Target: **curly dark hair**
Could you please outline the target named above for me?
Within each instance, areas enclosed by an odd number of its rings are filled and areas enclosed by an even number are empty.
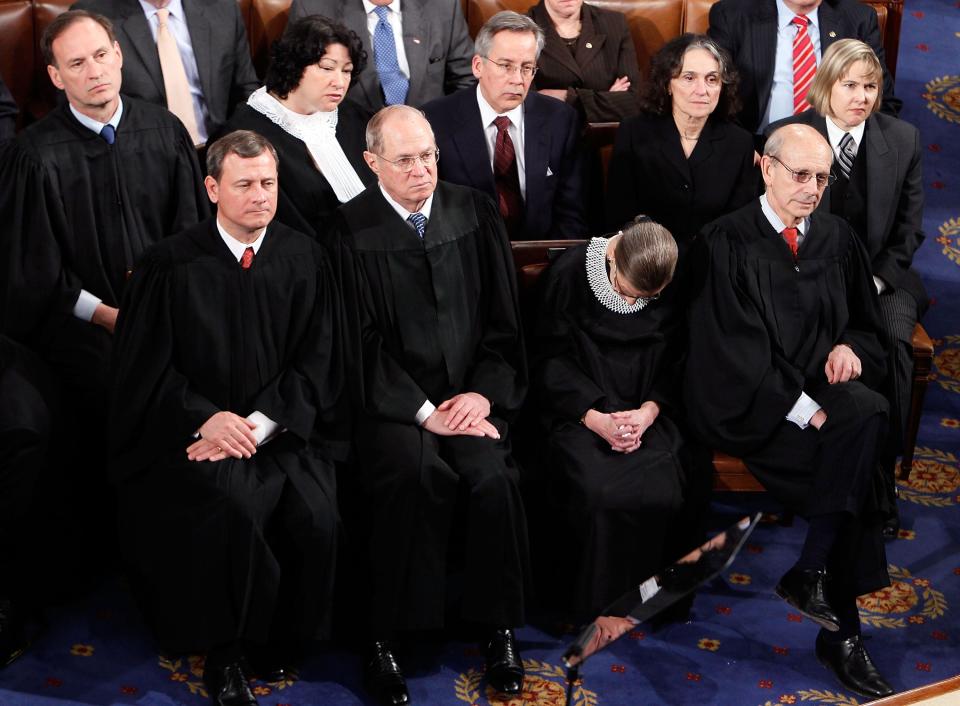
[[[357,34],[340,24],[319,15],[311,15],[302,18],[289,27],[281,38],[273,43],[270,50],[270,63],[266,73],[265,84],[269,92],[283,99],[299,86],[306,68],[319,62],[329,45],[340,44],[347,48],[353,67],[351,84],[366,65],[367,55]]]
[[[728,53],[707,36],[702,34],[686,33],[667,42],[651,59],[649,79],[641,85],[640,96],[640,105],[644,111],[658,115],[669,115],[672,111],[672,99],[669,92],[670,80],[680,75],[685,54],[692,49],[704,49],[718,61],[722,86],[718,103],[710,118],[730,119],[740,110],[740,104],[737,94],[739,76]]]

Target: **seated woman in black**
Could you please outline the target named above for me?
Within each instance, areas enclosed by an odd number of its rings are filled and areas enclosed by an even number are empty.
[[[545,42],[539,61],[534,86],[540,92],[565,101],[578,108],[587,122],[617,122],[639,111],[637,92],[640,76],[635,48],[623,13],[582,4],[582,0],[541,0],[527,14],[544,30]]]
[[[541,307],[535,328],[534,359],[531,369],[536,406],[549,437],[549,454],[542,481],[551,546],[562,546],[562,554],[549,563],[560,573],[549,582],[561,592],[560,603],[579,617],[596,616],[596,611],[697,544],[698,523],[690,519],[688,509],[700,506],[693,498],[706,498],[702,482],[709,483],[710,474],[693,470],[701,467],[679,432],[674,404],[678,393],[676,375],[683,351],[682,317],[671,281],[677,259],[677,246],[667,229],[643,217],[611,238],[592,238],[587,245],[567,250],[545,273]]]
[[[617,228],[641,212],[666,227],[677,240],[681,258],[703,225],[744,205],[759,194],[759,174],[754,165],[754,146],[751,134],[728,121],[736,108],[737,76],[728,55],[705,35],[684,34],[663,46],[652,59],[649,80],[641,87],[642,114],[624,121],[619,128],[608,173],[606,207],[608,227]]]
[[[245,105],[240,105],[225,130],[245,129],[260,133],[273,144],[279,156],[279,194],[276,220],[290,227],[323,240],[326,220],[339,205],[351,199],[377,180],[361,158],[365,147],[365,129],[368,117],[365,111],[344,97],[351,81],[364,67],[367,59],[361,41],[353,31],[315,14],[297,21],[271,48],[265,85],[252,94]]]

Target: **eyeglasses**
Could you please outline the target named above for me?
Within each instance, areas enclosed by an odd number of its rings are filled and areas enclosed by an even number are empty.
[[[377,156],[390,163],[401,172],[408,173],[413,170],[418,159],[424,168],[429,168],[439,161],[439,148],[411,157],[402,157],[395,160],[391,160],[377,153]]]
[[[801,184],[808,183],[810,179],[815,177],[817,187],[822,189],[836,181],[836,176],[832,174],[815,174],[806,170],[795,170],[786,165],[776,156],[770,155],[771,159],[778,163],[792,175],[793,180]]]
[[[519,65],[509,62],[500,63],[488,58],[484,56],[482,59],[497,67],[498,73],[502,76],[508,76],[513,74],[519,70],[521,77],[525,79],[530,79],[538,72],[538,66],[526,64]]]

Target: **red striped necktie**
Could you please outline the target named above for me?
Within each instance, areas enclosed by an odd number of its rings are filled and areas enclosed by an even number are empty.
[[[813,44],[808,32],[809,22],[808,18],[798,15],[793,18],[792,23],[797,25],[797,31],[793,43],[793,59],[794,115],[811,108],[806,97],[817,67]]]
[[[523,221],[523,202],[519,184],[518,170],[514,145],[509,134],[510,119],[506,116],[499,116],[494,121],[498,132],[495,144],[493,166],[495,185],[498,197],[499,210],[512,240],[517,237]]]
[[[796,259],[798,252],[798,229],[794,227],[787,227],[782,231],[782,235],[789,247],[794,258]]]
[[[241,268],[245,270],[250,268],[254,259],[254,250],[252,246],[248,246],[244,251],[241,258],[240,265],[241,263]]]

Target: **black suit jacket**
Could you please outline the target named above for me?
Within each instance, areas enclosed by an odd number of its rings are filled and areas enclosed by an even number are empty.
[[[245,100],[260,85],[252,64],[247,36],[238,5],[234,0],[182,0],[208,114],[206,125],[209,138],[214,138],[237,104]],[[125,94],[167,107],[166,97],[157,49],[146,17],[138,0],[81,0],[71,9],[82,9],[104,15],[111,20],[123,54],[122,89]]]
[[[738,120],[743,127],[752,132],[757,133],[768,106],[773,81],[777,36],[777,10],[775,0],[721,0],[710,8],[708,35],[729,52],[740,74],[739,94],[743,105]],[[874,50],[884,68],[883,85],[883,111],[897,116],[902,104],[894,95],[892,78],[886,68],[885,57],[875,10],[857,0],[823,0],[818,9],[821,56],[833,42],[846,38],[855,38],[865,42]]]
[[[894,288],[903,288],[915,298],[922,313],[927,303],[927,294],[917,273],[911,267],[914,254],[925,238],[922,226],[924,198],[921,170],[921,152],[918,129],[905,121],[882,114],[874,114],[867,118],[863,142],[858,150],[865,150],[866,164],[866,215],[867,233],[858,233],[870,257],[872,273]],[[768,134],[780,126],[793,123],[811,125],[829,140],[825,118],[811,109],[773,124],[768,128]],[[817,210],[829,213],[831,208],[831,191],[828,186]]]
[[[640,76],[635,47],[623,13],[603,9],[584,4],[581,9],[581,32],[576,44],[576,52],[572,54],[565,41],[557,33],[542,0],[527,13],[545,32],[545,44],[539,59],[534,89],[567,89],[568,95],[567,102],[579,108],[587,122],[616,122],[639,112],[638,94]],[[625,92],[612,92],[607,89],[620,76],[628,76],[632,88]]]
[[[406,102],[418,108],[427,102],[476,83],[471,67],[473,48],[459,0],[404,0],[401,6],[403,44],[410,71],[410,82]],[[367,28],[367,20],[361,0],[293,0],[287,26],[307,15],[318,14],[342,24],[356,33],[361,39],[368,58],[368,65],[349,89],[348,97],[372,114],[384,107],[384,99],[377,72],[370,34]]]
[[[577,144],[580,128],[576,112],[564,103],[531,91],[524,102],[524,138],[525,196],[524,239],[577,238],[586,236],[587,228],[584,220],[581,166]],[[476,91],[470,88],[424,105],[424,111],[434,131],[440,152],[439,177],[446,181],[476,188],[497,199],[492,165],[485,139]]]
[[[759,174],[753,163],[753,137],[746,130],[727,122],[711,120],[706,123],[696,146],[688,159],[684,154],[678,130],[672,117],[643,114],[624,121],[619,128],[609,168],[607,186],[607,219],[609,228],[616,229],[639,214],[646,214],[663,225],[673,234],[683,253],[698,232],[709,222],[747,204],[759,194]]]

